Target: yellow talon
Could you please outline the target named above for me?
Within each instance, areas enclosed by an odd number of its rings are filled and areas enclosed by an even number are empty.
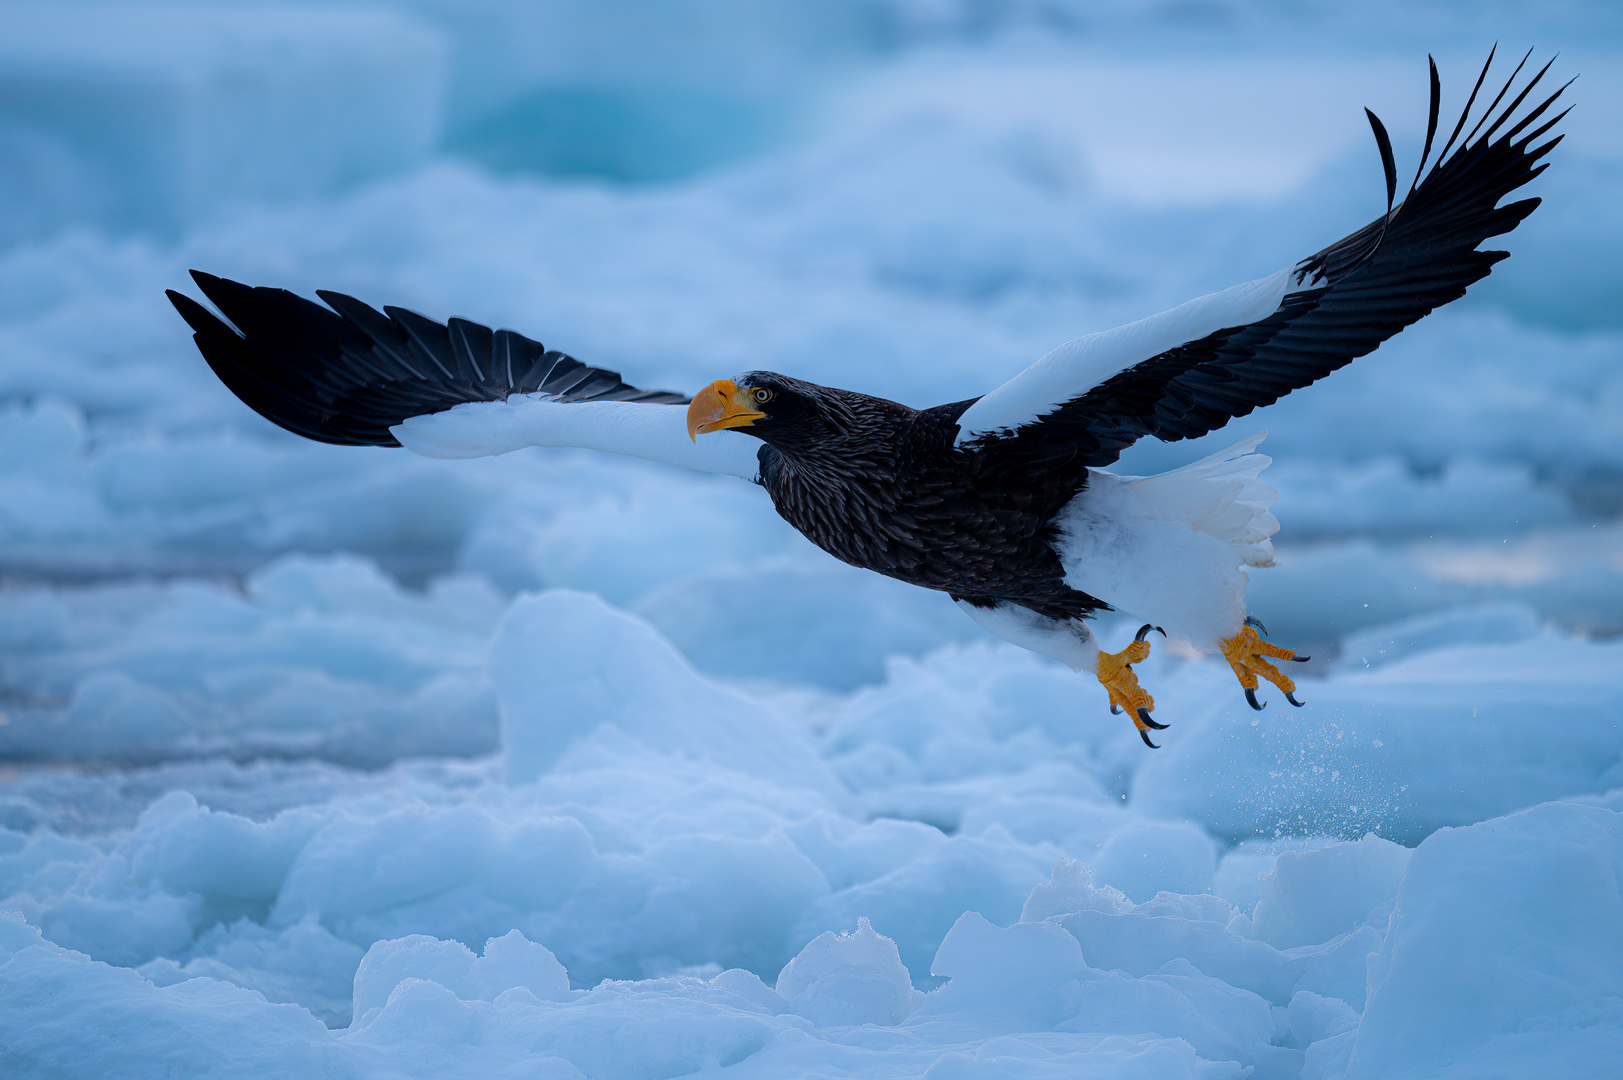
[[[1153,697],[1141,687],[1131,665],[1147,658],[1151,650],[1150,644],[1142,638],[1150,628],[1147,624],[1139,633],[1138,637],[1125,648],[1114,654],[1099,650],[1096,665],[1097,678],[1107,691],[1112,710],[1125,710],[1138,730],[1143,741],[1151,748],[1159,747],[1149,739],[1148,729],[1167,727],[1149,717],[1155,706]]]
[[[1245,691],[1248,702],[1255,709],[1260,710],[1265,706],[1257,701],[1255,692],[1259,685],[1258,675],[1266,679],[1284,692],[1291,704],[1299,706],[1303,704],[1294,698],[1295,682],[1282,673],[1268,658],[1302,662],[1309,658],[1262,639],[1254,626],[1249,623],[1221,643],[1222,651]]]

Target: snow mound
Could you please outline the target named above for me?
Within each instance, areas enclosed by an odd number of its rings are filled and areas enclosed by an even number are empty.
[[[494,1001],[499,994],[518,987],[542,1001],[567,1001],[570,997],[568,974],[547,948],[527,940],[517,929],[487,942],[482,956],[477,956],[458,942],[440,940],[421,935],[374,943],[360,962],[354,980],[352,1028],[366,1027],[386,1004],[396,989],[409,978],[436,982],[466,1000]]]
[[[1465,828],[1439,830],[1416,848],[1398,892],[1391,928],[1369,971],[1369,1001],[1356,1033],[1338,1036],[1351,1042],[1346,1078],[1537,1074],[1561,1078],[1605,1075],[1623,1056],[1623,864],[1623,815],[1597,808],[1550,803]]]
[[[1355,930],[1374,910],[1394,897],[1410,858],[1411,850],[1371,834],[1356,842],[1336,844],[1304,851],[1280,852],[1272,870],[1260,876],[1260,897],[1252,917],[1254,937],[1282,949],[1315,944]]]
[[[790,1010],[822,1027],[868,1023],[893,1026],[905,1018],[914,1006],[914,989],[907,969],[903,966],[895,942],[875,932],[866,917],[859,918],[856,931],[849,934],[826,932],[813,939],[780,973],[775,988]]]
[[[576,741],[608,726],[658,752],[700,755],[722,767],[778,785],[813,788],[833,796],[839,789],[808,738],[775,713],[769,704],[702,676],[653,628],[590,594],[559,590],[517,600],[506,613],[491,645],[492,674],[501,704],[503,746],[509,783],[524,783],[549,772]]]

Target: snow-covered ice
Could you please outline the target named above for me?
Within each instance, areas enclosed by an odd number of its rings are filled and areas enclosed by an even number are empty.
[[[846,1077],[1348,1080],[1609,1075],[1623,1053],[1623,325],[1620,320],[1623,20],[1602,4],[1464,6],[1441,1],[1337,7],[929,0],[660,4],[169,5],[1,5],[0,100],[0,904],[0,1072],[7,1076]],[[1134,447],[1120,472],[1170,470],[1267,429],[1278,566],[1251,572],[1250,604],[1278,641],[1313,651],[1298,696],[1253,713],[1222,664],[1164,644],[1139,669],[1171,728],[1153,754],[1085,678],[988,636],[942,598],[836,564],[796,534],[743,482],[581,452],[534,449],[468,462],[307,443],[268,426],[217,384],[161,295],[190,268],[511,326],[646,385],[686,388],[765,366],[926,406],[983,392],[1060,343],[1274,271],[1380,213],[1382,176],[1357,107],[1375,106],[1411,165],[1423,134],[1424,52],[1440,56],[1447,109],[1493,39],[1561,48],[1578,106],[1508,259],[1483,286],[1327,380],[1194,443]],[[111,210],[95,170],[111,171],[134,214]],[[108,134],[113,106],[129,108],[134,142]],[[1100,640],[1116,647],[1135,627],[1104,618]]]
[[[290,200],[324,195],[420,163],[440,136],[446,45],[434,29],[402,12],[345,8],[50,4],[34,2],[0,6],[0,192],[8,206],[0,221],[0,243],[39,239],[68,225],[90,221],[104,227],[170,230],[229,211],[248,200]]]

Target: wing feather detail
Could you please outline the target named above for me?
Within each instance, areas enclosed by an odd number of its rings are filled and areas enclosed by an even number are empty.
[[[349,295],[319,290],[327,308],[282,289],[253,287],[193,270],[194,281],[230,324],[183,294],[170,290],[168,297],[193,330],[200,351],[224,384],[255,411],[290,431],[319,441],[350,445],[399,446],[390,429],[409,417],[445,410],[462,403],[501,401],[514,394],[542,394],[562,402],[603,400],[685,405],[689,398],[673,392],[641,390],[624,383],[618,373],[591,366],[512,331],[491,329],[460,318],[442,324],[397,306],[378,311]]]
[[[377,309],[343,293],[317,291],[326,307],[281,289],[254,287],[193,270],[193,279],[224,320],[185,294],[170,290],[168,297],[192,329],[198,349],[223,383],[253,410],[284,429],[317,441],[344,445],[407,446],[432,456],[467,457],[502,453],[528,445],[573,445],[757,479],[759,443],[731,432],[695,447],[684,426],[685,394],[632,387],[615,372],[587,364],[515,332],[454,318],[443,324],[401,307]]]
[[[1430,111],[1425,150],[1408,193],[1394,208],[1395,166],[1382,125],[1371,115],[1388,185],[1389,211],[1368,225],[1298,263],[1288,272],[1289,286],[1274,309],[1195,334],[1153,355],[1126,358],[1126,364],[1106,373],[1097,362],[1078,364],[1071,396],[1026,419],[981,405],[1002,400],[1044,361],[970,406],[961,419],[960,442],[1010,468],[1052,468],[1070,463],[1091,467],[1109,466],[1128,445],[1149,434],[1166,441],[1197,437],[1309,384],[1373,349],[1432,310],[1459,297],[1509,253],[1477,248],[1484,240],[1513,230],[1540,202],[1534,197],[1499,206],[1501,199],[1531,181],[1548,166],[1540,160],[1560,141],[1560,135],[1534,146],[1565,114],[1565,110],[1543,120],[1570,82],[1514,118],[1550,67],[1546,64],[1496,113],[1525,66],[1525,56],[1464,139],[1460,139],[1494,58],[1491,52],[1461,116],[1430,171],[1425,170],[1438,125],[1440,82],[1432,62]],[[1170,318],[1182,308],[1133,326]]]
[[[1088,387],[1167,350],[1225,327],[1256,321],[1276,310],[1285,293],[1291,271],[1287,269],[1265,278],[1192,300],[1168,311],[1106,331],[1080,337],[1059,346],[1005,384],[974,402],[959,418],[959,446],[989,433],[1008,431],[1037,420],[1074,397],[1078,386]]]

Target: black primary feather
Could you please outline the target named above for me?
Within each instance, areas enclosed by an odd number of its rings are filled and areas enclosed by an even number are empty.
[[[1449,154],[1467,122],[1489,67],[1485,65],[1466,107],[1436,163],[1386,215],[1302,261],[1294,268],[1298,291],[1287,294],[1276,311],[1259,322],[1221,330],[1141,362],[1012,432],[983,435],[967,444],[1010,470],[1109,466],[1127,446],[1150,434],[1167,442],[1200,436],[1314,381],[1371,350],[1434,309],[1459,297],[1508,253],[1476,250],[1485,239],[1511,231],[1539,204],[1535,197],[1500,206],[1500,199],[1531,181],[1547,166],[1540,161],[1562,138],[1532,145],[1566,114],[1564,110],[1533,128],[1570,84],[1570,80],[1500,133],[1548,70],[1545,64],[1502,111],[1494,113],[1523,67],[1519,66],[1457,150]],[[1390,195],[1395,193],[1395,163],[1382,125],[1371,115]],[[1435,133],[1439,94],[1434,65],[1427,151]]]
[[[1383,123],[1373,111],[1366,107],[1365,112],[1378,146],[1382,161],[1387,190],[1387,217],[1389,218],[1395,201],[1397,180],[1395,158],[1390,139]]]
[[[1413,193],[1419,183],[1425,167],[1430,157],[1439,120],[1441,91],[1439,74],[1434,58],[1428,53],[1429,79],[1429,102],[1427,130],[1421,156],[1408,193]]]
[[[166,294],[192,329],[199,350],[223,383],[256,412],[289,431],[323,442],[353,445],[399,446],[389,428],[412,416],[443,411],[461,403],[502,400],[515,393],[546,393],[564,402],[623,401],[657,404],[687,404],[687,396],[667,391],[644,391],[625,383],[617,372],[590,366],[510,330],[496,330],[456,317],[444,325],[403,308],[386,307],[382,313],[346,294],[317,291],[331,310],[282,289],[249,286],[194,270],[191,276],[232,326],[184,294],[171,290]]]

